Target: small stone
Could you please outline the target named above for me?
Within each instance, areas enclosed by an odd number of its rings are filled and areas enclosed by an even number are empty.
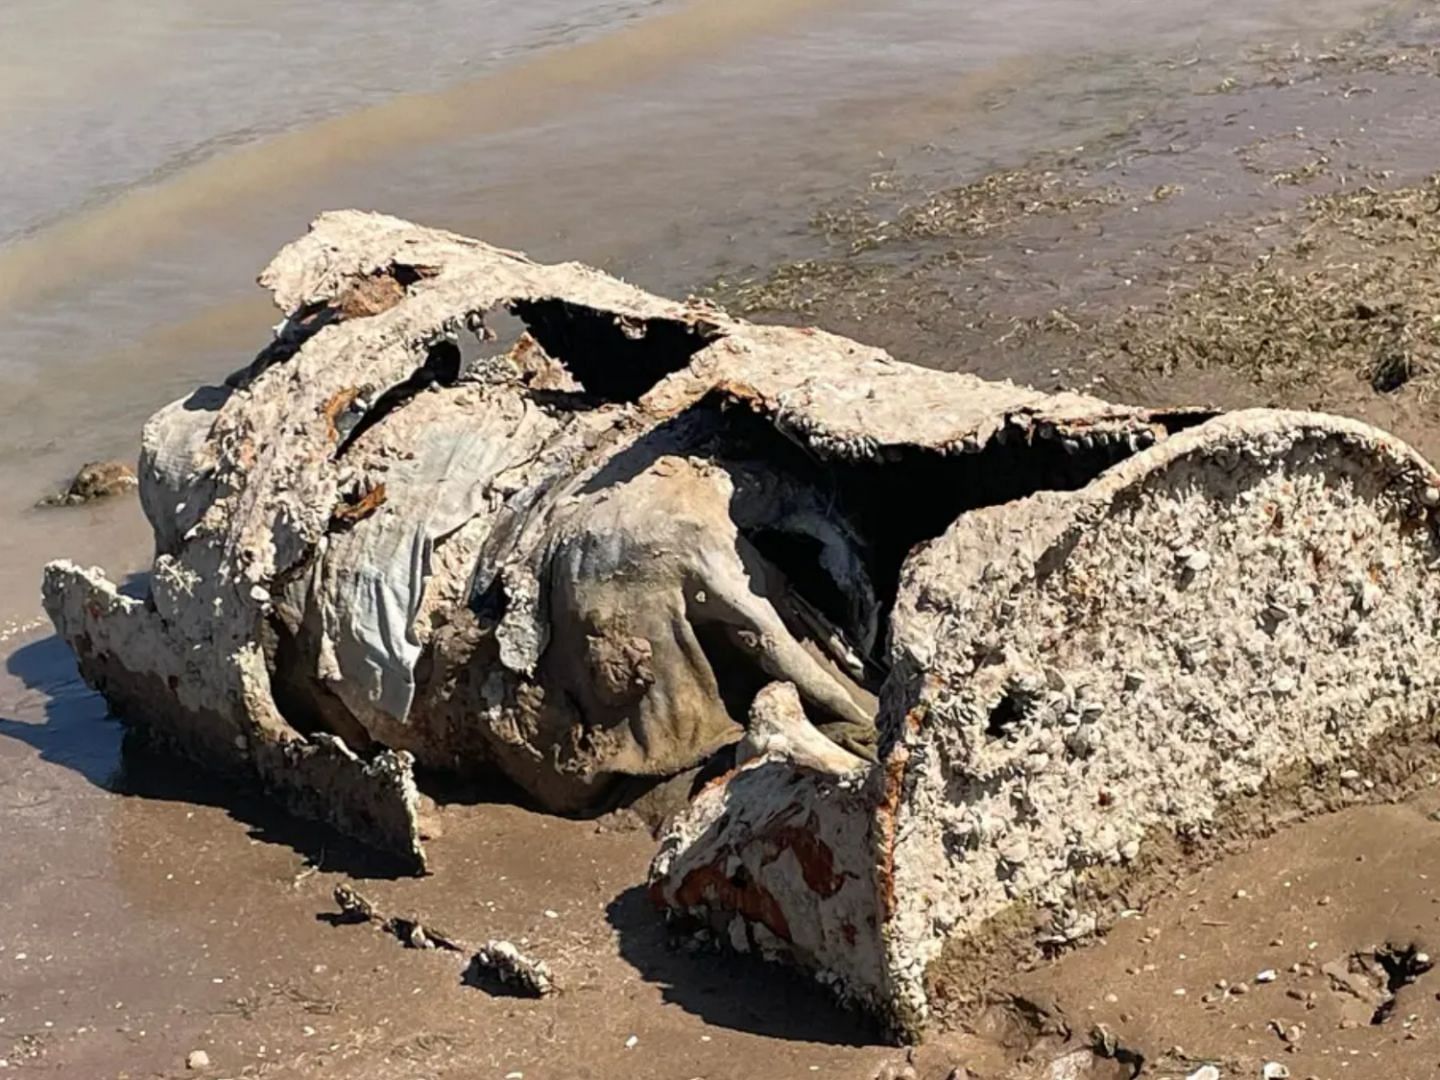
[[[1440,488],[1433,486],[1427,486],[1420,492],[1420,500],[1422,504],[1428,507],[1432,507],[1440,506]]]
[[[631,1034],[625,1041],[624,1045],[626,1049],[632,1049],[638,1044],[639,1040],[637,1035]]]
[[[1246,982],[1242,981],[1233,985],[1230,989],[1231,995],[1243,995],[1248,993],[1249,987]]]
[[[1193,1072],[1187,1075],[1186,1080],[1221,1080],[1221,1074],[1218,1068],[1213,1065],[1204,1065]]]
[[[1266,1062],[1262,1068],[1262,1080],[1288,1080],[1291,1074],[1289,1068],[1277,1062]]]
[[[998,852],[1004,860],[1014,865],[1021,865],[1030,857],[1030,850],[1028,842],[1023,834],[1016,833],[1006,838],[998,845]]]
[[[187,1069],[194,1070],[202,1070],[210,1068],[211,1063],[210,1057],[207,1052],[203,1050],[194,1050],[187,1055],[186,1062]]]
[[[1265,969],[1255,976],[1256,983],[1270,983],[1276,981],[1277,975],[1274,969]]]

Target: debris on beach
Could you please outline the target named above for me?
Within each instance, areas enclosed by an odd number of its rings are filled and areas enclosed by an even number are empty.
[[[369,922],[395,937],[409,948],[426,949],[437,949],[464,953],[470,949],[457,937],[439,929],[415,915],[387,913],[372,901],[347,884],[341,883],[336,886],[333,893],[334,899],[346,921]]]
[[[147,598],[124,596],[100,571],[58,561],[46,569],[45,606],[89,679],[137,734],[262,788],[280,805],[424,868],[415,768],[476,782],[500,776],[551,813],[596,814],[639,785],[711,776],[664,829],[649,892],[676,925],[805,970],[843,999],[868,1007],[904,1039],[982,999],[998,977],[1089,941],[1188,867],[1304,815],[1404,794],[1433,763],[1440,690],[1435,468],[1397,438],[1352,419],[1280,410],[1142,409],[905,365],[879,350],[815,329],[750,325],[700,301],[673,303],[577,264],[553,265],[379,214],[325,214],[262,274],[285,319],[249,368],[156,414],[143,433],[139,492],[158,545]],[[493,964],[524,961],[494,944]]]
[[[40,506],[75,506],[122,494],[135,489],[139,483],[134,471],[128,464],[116,461],[97,461],[83,465],[64,491],[46,497],[40,501]]]
[[[467,984],[482,986],[494,983],[509,992],[540,998],[556,991],[556,983],[547,965],[521,953],[519,949],[508,941],[492,940],[476,947],[414,914],[389,912],[347,884],[341,883],[335,887],[333,895],[344,921],[367,922],[394,937],[408,948],[437,950],[471,954],[465,975]]]
[[[541,997],[555,993],[557,986],[548,966],[525,955],[511,942],[500,940],[492,940],[479,948],[473,955],[467,977],[471,982],[495,981],[507,989],[522,996]]]

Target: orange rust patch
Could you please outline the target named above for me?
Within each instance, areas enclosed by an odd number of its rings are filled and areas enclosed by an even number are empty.
[[[378,483],[354,501],[343,500],[337,504],[332,512],[332,524],[350,527],[375,513],[387,500],[385,483]]]
[[[384,272],[354,280],[334,301],[333,307],[344,318],[361,318],[379,314],[395,306],[405,297],[404,287],[390,274]]]
[[[332,444],[338,444],[341,437],[336,422],[339,416],[349,409],[359,395],[359,389],[354,387],[346,387],[338,391],[322,406],[321,413],[327,423],[327,433]]]
[[[728,378],[722,378],[715,380],[708,393],[729,399],[731,404],[743,404],[758,412],[773,411],[773,407],[751,384]]]
[[[739,769],[731,769],[721,775],[717,776],[706,782],[702,786],[691,798],[692,803],[701,793],[724,786],[738,773]]]
[[[912,734],[918,734],[928,714],[928,708],[924,705],[917,705],[906,713],[904,720],[905,727]]]
[[[805,826],[781,826],[767,833],[765,841],[769,851],[761,863],[768,866],[788,850],[795,855],[807,887],[823,899],[832,896],[843,886],[848,874],[835,872],[833,851],[817,838],[818,820],[812,815]]]
[[[760,923],[782,940],[789,942],[792,938],[785,915],[772,895],[760,885],[747,879],[738,884],[723,872],[720,867],[712,864],[688,873],[676,891],[675,898],[676,904],[683,908],[706,905],[737,912],[750,921]]]
[[[355,280],[336,298],[332,306],[343,318],[360,318],[380,314],[397,305],[406,295],[410,286],[421,280],[436,276],[440,271],[435,267],[393,263],[387,267]]]
[[[883,921],[888,922],[895,912],[894,854],[897,812],[908,753],[898,745],[884,763],[884,788],[882,798],[875,812],[878,841],[876,857],[877,898]]]

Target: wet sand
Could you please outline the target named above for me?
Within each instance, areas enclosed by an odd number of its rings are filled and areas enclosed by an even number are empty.
[[[276,203],[223,211],[224,230],[188,244],[161,234],[121,275],[100,266],[0,319],[17,364],[3,371],[11,422],[0,451],[8,535],[0,545],[0,799],[11,825],[0,837],[0,1055],[9,1070],[62,1077],[185,1076],[188,1052],[206,1050],[210,1076],[563,1077],[874,1076],[908,1057],[790,973],[738,960],[692,955],[670,943],[638,890],[654,844],[628,821],[562,822],[498,801],[444,805],[431,878],[390,880],[345,844],[266,814],[264,808],[171,762],[124,758],[120,731],[36,615],[39,564],[62,554],[124,574],[148,561],[148,534],[133,498],[64,511],[28,509],[83,459],[131,452],[142,416],[196,381],[242,364],[265,337],[265,305],[231,288],[309,213],[295,189]],[[614,145],[515,137],[509,152],[541,176],[525,199],[519,173],[466,200],[435,190],[382,205],[557,257],[592,258],[666,291],[767,282],[788,261],[826,268],[801,277],[788,304],[755,307],[757,315],[819,323],[927,364],[1055,386],[1092,387],[1117,400],[1316,404],[1388,425],[1440,457],[1440,427],[1423,378],[1386,395],[1344,371],[1324,385],[1271,383],[1229,366],[1159,372],[1097,349],[1093,328],[1156,305],[1208,268],[1240,267],[1288,237],[1298,208],[1314,193],[1417,182],[1434,169],[1440,86],[1426,56],[1384,65],[1406,39],[1440,41],[1426,21],[1405,17],[1369,33],[1365,65],[1333,62],[1325,32],[1359,24],[1362,12],[1337,5],[1299,19],[1276,44],[1273,24],[1202,44],[1174,29],[1141,45],[1045,63],[1019,49],[943,81],[916,68],[913,84],[832,105],[796,96],[779,112],[715,127],[714,139],[651,147],[638,157],[658,171],[629,173],[644,136],[601,126]],[[1094,946],[1013,982],[1021,1005],[1001,1005],[975,1033],[943,1033],[913,1055],[919,1076],[1052,1076],[1050,1061],[1090,1045],[1098,1022],[1157,1076],[1183,1076],[1210,1059],[1245,1077],[1275,1059],[1299,1076],[1434,1075],[1435,991],[1417,982],[1386,1023],[1353,1026],[1318,965],[1382,943],[1427,940],[1440,899],[1423,868],[1439,839],[1430,795],[1410,806],[1356,810],[1289,831],[1204,873]],[[511,937],[550,963],[566,992],[541,1002],[491,996],[463,984],[458,960],[408,949],[365,927],[331,925],[331,889],[342,880],[472,938]],[[853,223],[868,229],[1000,168],[1054,174],[992,227],[964,225],[857,246]],[[759,40],[729,44],[753,65],[795,31],[766,25]],[[197,248],[266,220],[237,250],[202,259]],[[767,183],[742,185],[734,159],[752,150]],[[1129,1064],[1090,1057],[1079,1076],[1131,1075]],[[452,145],[431,149],[427,168],[474,162]],[[59,340],[88,342],[80,358],[42,359]],[[1222,978],[1252,991],[1206,1001]],[[626,182],[597,187],[593,176],[607,163]],[[497,215],[496,195],[515,195],[515,214]],[[365,189],[341,175],[335,200]],[[1304,172],[1322,151],[1327,169]]]

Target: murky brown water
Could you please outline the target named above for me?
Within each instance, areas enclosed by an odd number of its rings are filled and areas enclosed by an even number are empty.
[[[101,5],[89,0],[8,0],[0,17],[0,425],[0,649],[7,653],[0,698],[0,1059],[66,1076],[180,1074],[190,1044],[214,1046],[217,1063],[271,1075],[366,1075],[367,1055],[389,1062],[388,1076],[561,1075],[536,1065],[556,1039],[594,1075],[735,1076],[766,1060],[787,1076],[873,1065],[872,1058],[832,1044],[836,1017],[778,984],[745,1008],[717,1005],[734,983],[675,989],[686,972],[657,961],[639,909],[617,898],[642,877],[649,840],[482,807],[447,838],[450,872],[422,895],[454,915],[513,935],[564,930],[570,974],[591,993],[543,1023],[461,995],[447,972],[443,1020],[415,1005],[436,983],[368,937],[337,961],[335,930],[315,922],[331,877],[306,870],[307,855],[335,873],[346,867],[296,835],[206,805],[230,800],[162,776],[119,776],[119,732],[38,619],[38,570],[63,555],[125,573],[147,562],[149,533],[133,500],[59,512],[30,507],[86,458],[133,455],[141,421],[158,405],[249,360],[276,316],[249,280],[320,209],[357,204],[453,228],[550,258],[585,258],[660,290],[681,292],[726,271],[807,253],[811,212],[897,162],[951,182],[1110,134],[1205,81],[1252,48],[1342,32],[1380,9],[1366,0],[1093,0],[888,0],[546,0],[521,6],[463,0],[404,5],[365,0],[321,11],[275,0],[158,0],[142,5]],[[598,995],[626,1003],[608,1021],[637,1029],[652,1055],[627,1058],[623,1033],[587,1029],[585,1011]],[[476,1027],[514,1022],[516,1047],[495,1047]],[[445,1071],[459,1059],[485,1062],[480,1073]],[[777,1029],[766,1010],[801,1018]]]

